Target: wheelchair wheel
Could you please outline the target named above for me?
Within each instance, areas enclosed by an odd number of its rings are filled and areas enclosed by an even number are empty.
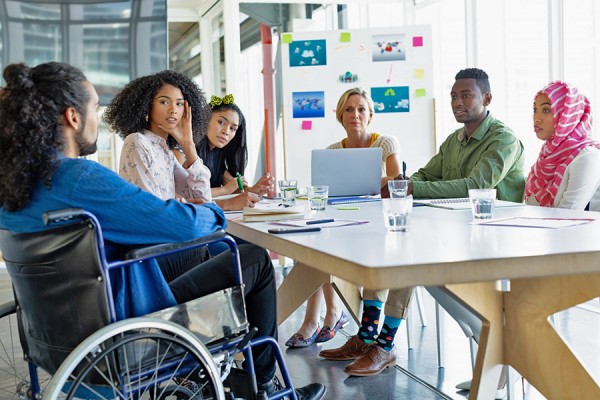
[[[225,400],[224,392],[219,372],[208,350],[191,332],[173,322],[149,318],[136,318],[118,322],[105,327],[82,342],[65,360],[48,385],[43,398],[52,399],[111,399],[170,400]]]
[[[16,307],[14,302],[8,302],[10,303],[0,304],[0,399],[15,400],[30,400],[34,399],[32,386],[27,362],[24,359],[20,344],[16,312]],[[43,371],[39,371],[38,382],[42,389],[50,380],[50,376]]]

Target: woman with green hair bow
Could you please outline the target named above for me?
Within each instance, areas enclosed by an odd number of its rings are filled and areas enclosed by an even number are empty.
[[[239,175],[245,190],[259,195],[263,195],[274,189],[274,178],[268,173],[262,176],[254,186],[248,186],[247,180],[243,177],[247,161],[246,122],[243,113],[235,103],[233,95],[228,94],[222,98],[212,95],[210,102],[212,113],[207,133],[196,145],[197,153],[211,171],[210,184],[213,198],[234,193],[239,190],[237,176]]]

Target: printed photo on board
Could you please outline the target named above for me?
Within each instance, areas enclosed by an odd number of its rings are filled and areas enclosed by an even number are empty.
[[[293,102],[293,118],[320,118],[324,117],[324,94],[323,90],[318,92],[292,92]]]
[[[391,61],[401,61],[406,60],[406,51],[405,34],[388,34],[384,35],[372,35],[372,62]]]
[[[289,46],[289,55],[290,67],[327,66],[326,45],[326,40],[311,40],[309,41],[293,41]]]
[[[409,86],[403,86],[401,87],[375,87],[371,88],[371,94],[374,104],[375,113],[389,113],[408,112],[410,111],[409,92]]]

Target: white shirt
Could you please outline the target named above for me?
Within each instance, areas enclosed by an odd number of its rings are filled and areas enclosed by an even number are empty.
[[[579,152],[566,169],[554,200],[553,207],[558,208],[574,209],[583,210],[589,202],[590,204],[590,211],[600,211],[600,191],[598,190],[600,186],[600,149],[589,146]],[[525,199],[525,203],[531,205],[540,205],[533,195]]]
[[[210,171],[199,157],[187,170],[176,160],[172,151],[167,145],[166,140],[148,130],[144,130],[143,133],[138,132],[128,135],[125,139],[121,154],[119,172],[120,176],[130,182],[164,200],[173,199],[176,194],[184,198],[199,198],[207,202],[211,201],[210,178]]]

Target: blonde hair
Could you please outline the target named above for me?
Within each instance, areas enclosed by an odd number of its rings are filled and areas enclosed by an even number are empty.
[[[342,115],[344,111],[344,107],[349,97],[353,95],[359,95],[363,97],[366,101],[368,105],[370,117],[369,124],[374,114],[374,105],[372,100],[366,91],[358,87],[347,90],[347,91],[342,94],[338,102],[336,109],[336,117],[338,121],[342,125]]]

